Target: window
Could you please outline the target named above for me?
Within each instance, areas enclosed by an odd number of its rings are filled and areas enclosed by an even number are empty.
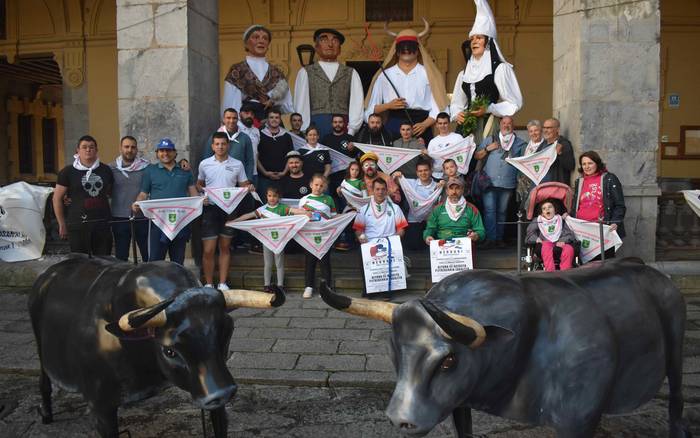
[[[365,17],[367,22],[402,21],[413,21],[413,0],[365,0]]]
[[[57,128],[56,119],[52,118],[44,118],[42,121],[43,154],[43,163],[44,173],[57,173],[56,163],[57,149]]]
[[[32,115],[18,115],[18,124],[19,174],[34,174],[32,138]]]
[[[7,26],[6,4],[6,0],[0,0],[0,40],[5,40],[7,37],[6,24]]]

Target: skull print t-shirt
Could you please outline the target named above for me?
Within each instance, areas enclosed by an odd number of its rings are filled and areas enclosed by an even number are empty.
[[[102,163],[87,176],[88,171],[81,171],[76,169],[71,165],[67,166],[60,171],[57,177],[57,184],[67,187],[67,195],[71,202],[67,207],[66,221],[69,229],[79,229],[84,215],[86,220],[94,220],[105,219],[104,226],[108,226],[108,222],[111,216],[109,201],[113,184],[113,175],[110,167]]]

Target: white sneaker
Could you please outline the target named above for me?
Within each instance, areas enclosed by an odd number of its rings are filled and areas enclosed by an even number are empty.
[[[210,288],[214,288],[213,284],[208,283],[203,286],[203,287],[208,288],[206,287]]]
[[[230,289],[229,286],[225,283],[219,283],[217,287],[217,289],[221,291],[225,291]]]
[[[303,294],[303,298],[308,299],[308,298],[312,298],[313,294],[313,288],[311,287],[306,287],[304,290]]]

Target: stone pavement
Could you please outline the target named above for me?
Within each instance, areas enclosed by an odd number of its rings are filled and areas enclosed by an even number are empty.
[[[241,390],[228,409],[231,420],[230,436],[351,437],[392,437],[398,435],[383,415],[394,383],[394,372],[387,355],[389,327],[381,322],[362,319],[330,309],[317,296],[310,300],[302,300],[298,294],[290,294],[284,306],[273,310],[240,309],[233,312],[235,327],[228,364]],[[60,393],[56,398],[59,422],[48,426],[40,425],[32,408],[39,403],[37,384],[38,361],[26,308],[26,289],[0,289],[0,401],[9,400],[4,411],[0,407],[0,436],[86,436],[91,429],[84,402],[78,396]],[[178,436],[201,436],[199,414],[183,391],[172,388],[157,397],[120,411],[123,427],[130,428],[135,437]],[[667,390],[664,386],[656,399],[631,414],[606,417],[597,435],[601,437],[654,437],[667,435],[666,408]],[[700,296],[688,296],[688,329],[686,338],[684,379],[686,414],[696,434],[700,434]],[[475,415],[476,436],[529,438],[554,436],[549,430],[516,423],[479,413]],[[428,436],[433,437],[451,437],[451,425],[448,420]]]

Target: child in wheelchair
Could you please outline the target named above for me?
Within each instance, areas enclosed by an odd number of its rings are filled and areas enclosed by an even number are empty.
[[[555,207],[555,201],[550,198],[541,202],[539,206],[540,214],[530,224],[527,229],[525,243],[529,245],[536,245],[535,253],[540,253],[545,271],[555,271],[558,264],[560,270],[572,269],[575,257],[575,249],[576,239],[574,234],[569,228],[562,217],[557,211]]]

